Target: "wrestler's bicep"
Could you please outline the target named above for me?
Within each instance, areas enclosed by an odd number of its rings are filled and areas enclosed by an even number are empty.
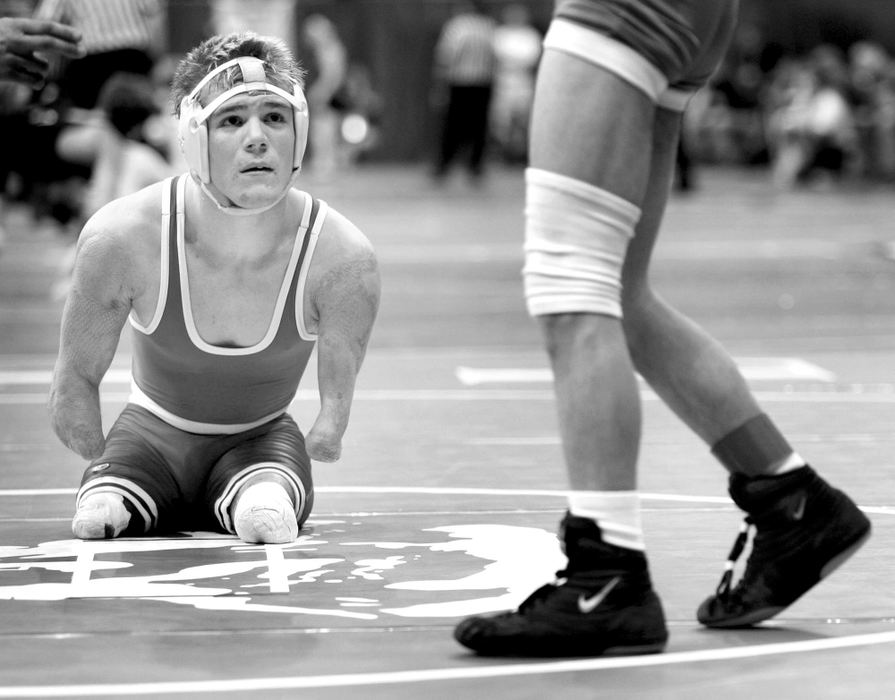
[[[94,381],[101,379],[113,358],[121,331],[132,306],[133,292],[129,271],[129,254],[121,243],[100,234],[85,238],[79,243],[70,290],[63,313],[60,346],[60,361],[85,378]]]

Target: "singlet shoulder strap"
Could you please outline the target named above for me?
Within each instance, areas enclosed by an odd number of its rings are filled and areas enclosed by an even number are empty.
[[[160,246],[159,271],[159,293],[153,317],[145,327],[140,323],[133,311],[129,314],[129,320],[132,327],[145,334],[150,334],[154,332],[161,320],[167,302],[171,263],[172,247],[176,244],[177,212],[176,196],[178,176],[166,178],[161,189]]]
[[[304,237],[301,250],[296,268],[296,274],[294,279],[295,291],[295,317],[300,336],[307,340],[316,340],[316,334],[310,332],[307,328],[304,316],[304,299],[309,269],[316,245],[329,207],[325,201],[307,195],[311,202],[308,215],[303,217],[302,228]]]
[[[169,216],[171,214],[176,194],[176,189],[178,178],[177,176],[168,177],[164,182],[164,186],[162,189],[161,213],[163,217]]]

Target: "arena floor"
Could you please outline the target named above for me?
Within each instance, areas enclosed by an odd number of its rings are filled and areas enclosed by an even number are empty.
[[[716,334],[734,354],[758,396],[798,448],[832,483],[847,490],[873,519],[874,537],[847,565],[773,621],[753,630],[708,631],[695,622],[695,608],[716,586],[741,518],[725,494],[725,476],[702,446],[645,387],[641,481],[652,570],[673,635],[665,654],[641,657],[555,660],[487,659],[470,655],[451,639],[454,622],[469,614],[512,607],[563,565],[553,536],[564,506],[565,485],[549,373],[536,328],[524,313],[520,284],[522,183],[520,171],[494,171],[482,191],[475,191],[459,176],[437,190],[419,168],[370,168],[308,188],[354,220],[372,238],[381,259],[384,287],[381,313],[362,375],[341,462],[315,465],[318,504],[297,544],[254,547],[211,533],[186,533],[182,538],[72,541],[69,526],[83,464],[57,442],[47,423],[45,402],[58,336],[60,267],[69,241],[15,207],[7,212],[7,238],[0,261],[0,697],[447,698],[750,698],[882,698],[895,696],[895,607],[891,586],[895,508],[891,456],[895,435],[895,222],[891,190],[774,193],[764,174],[704,170],[696,192],[672,199],[656,258],[655,285],[670,299]],[[128,342],[126,337],[102,392],[107,424],[124,403],[128,379]],[[292,408],[300,425],[308,426],[317,409],[313,366]]]

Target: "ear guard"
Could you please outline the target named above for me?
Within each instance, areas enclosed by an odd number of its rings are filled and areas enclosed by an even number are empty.
[[[253,57],[243,56],[230,60],[217,67],[204,77],[181,102],[179,125],[179,138],[183,154],[190,170],[206,185],[210,182],[207,120],[221,104],[238,94],[254,91],[266,91],[280,96],[293,106],[295,141],[293,160],[293,171],[300,169],[308,139],[308,108],[306,99],[298,83],[293,81],[293,93],[288,92],[267,81],[263,60]],[[243,81],[220,94],[206,106],[202,107],[198,100],[199,93],[213,78],[234,65],[238,66],[242,74]]]

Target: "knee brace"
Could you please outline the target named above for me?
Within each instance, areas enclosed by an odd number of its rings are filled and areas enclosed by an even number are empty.
[[[533,316],[563,313],[595,313],[621,318],[621,275],[626,250],[640,215],[639,207],[605,190],[576,179],[539,169],[529,168],[526,172],[526,193],[525,262],[523,273],[528,311]]]

